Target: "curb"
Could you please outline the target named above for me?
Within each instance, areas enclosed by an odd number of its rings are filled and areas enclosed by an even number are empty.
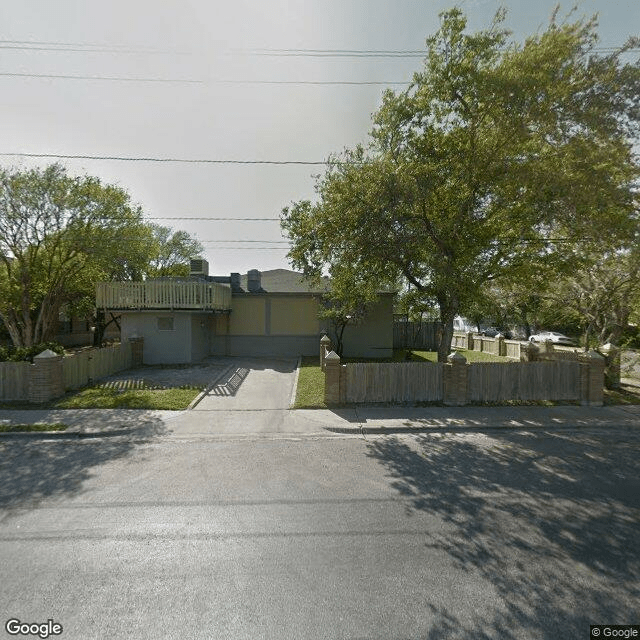
[[[471,433],[476,432],[481,433],[489,431],[502,431],[507,430],[511,431],[534,430],[570,431],[607,428],[615,428],[638,429],[636,424],[620,424],[604,423],[591,425],[561,425],[557,424],[537,425],[502,425],[482,426],[474,425],[428,426],[380,427],[337,427],[323,427],[324,430],[335,433],[358,435],[388,435],[414,433],[453,433],[458,432]]]
[[[296,369],[292,391],[289,404],[289,409],[293,409],[297,393],[298,380],[301,366],[301,356],[298,356],[297,364],[296,365]]]
[[[138,428],[125,428],[121,429],[116,429],[109,431],[94,432],[66,431],[29,431],[0,432],[0,440],[5,439],[18,438],[35,439],[39,438],[54,439],[78,439],[97,438],[129,435],[135,432]]]

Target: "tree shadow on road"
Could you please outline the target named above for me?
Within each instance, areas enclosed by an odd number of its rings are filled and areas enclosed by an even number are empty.
[[[439,638],[542,638],[548,640],[588,637],[590,624],[637,624],[640,593],[640,488],[639,473],[640,433],[630,430],[591,430],[548,433],[504,430],[486,434],[428,434],[414,439],[384,438],[368,443],[368,454],[385,466],[394,487],[407,501],[409,513],[419,511],[434,514],[453,527],[453,534],[436,536],[435,544],[468,573],[481,577],[498,596],[494,610],[477,612],[472,627],[456,613],[456,602],[448,609],[431,609],[436,621],[428,637],[432,640]]]
[[[15,512],[36,508],[44,501],[73,497],[84,493],[86,481],[92,478],[100,466],[115,460],[132,456],[136,453],[141,442],[146,442],[151,437],[160,435],[167,429],[162,425],[149,425],[145,435],[140,435],[135,440],[131,437],[108,437],[97,439],[49,439],[29,438],[3,439],[0,444],[0,521],[10,518]]]

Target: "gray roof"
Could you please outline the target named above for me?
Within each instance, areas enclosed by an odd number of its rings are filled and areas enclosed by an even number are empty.
[[[301,273],[285,269],[275,269],[261,272],[261,291],[269,293],[321,293],[328,290],[329,278],[323,278],[324,286],[313,286]],[[242,291],[248,291],[247,280],[247,274],[243,274],[240,279]]]

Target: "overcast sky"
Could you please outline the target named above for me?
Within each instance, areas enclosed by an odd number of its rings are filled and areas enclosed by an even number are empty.
[[[423,50],[426,37],[438,29],[440,12],[454,5],[444,0],[211,0],[22,0],[0,3],[0,153],[43,154],[198,160],[324,161],[329,154],[364,141],[384,88],[402,89],[401,84],[309,84],[315,82],[407,82],[422,63],[421,58],[358,57],[311,55],[309,50]],[[170,217],[276,218],[291,201],[313,198],[313,174],[323,171],[321,166],[188,163],[72,159],[60,161],[73,173],[88,173],[125,188],[153,221],[190,232],[204,244],[211,274],[288,267],[278,221],[158,220]],[[556,0],[466,0],[457,4],[467,13],[471,30],[487,27],[499,5],[509,9],[506,25],[518,40],[546,26]],[[577,15],[599,14],[601,46],[616,46],[640,32],[640,0],[584,0]],[[3,166],[43,166],[54,160],[1,155]],[[276,50],[301,50],[292,55],[276,55]]]

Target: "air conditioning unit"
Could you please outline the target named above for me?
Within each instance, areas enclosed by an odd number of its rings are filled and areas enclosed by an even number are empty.
[[[209,276],[209,265],[207,261],[198,257],[197,259],[190,259],[190,275],[195,276]]]

